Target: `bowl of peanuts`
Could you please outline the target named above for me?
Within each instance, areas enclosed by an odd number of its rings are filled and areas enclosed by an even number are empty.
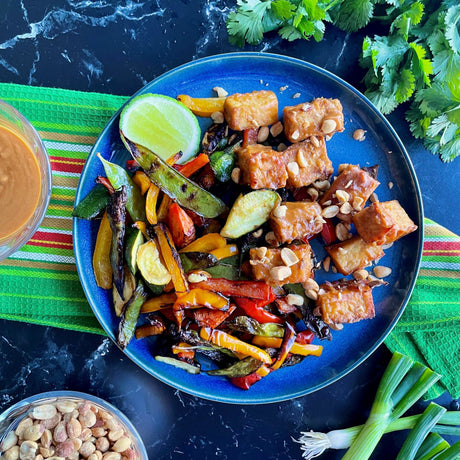
[[[126,416],[115,407],[100,398],[88,394],[71,391],[53,391],[32,396],[21,401],[12,406],[0,415],[0,459],[9,460],[76,460],[80,459],[93,460],[149,460],[141,438],[135,428]]]

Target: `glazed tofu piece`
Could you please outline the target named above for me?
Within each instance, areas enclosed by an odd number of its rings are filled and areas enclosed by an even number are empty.
[[[280,286],[290,283],[300,283],[305,282],[312,276],[312,253],[310,245],[306,243],[307,244],[295,245],[280,249],[279,248],[269,249],[263,247],[250,249],[250,262],[254,279],[263,281],[272,286]]]
[[[319,203],[324,206],[337,205],[341,207],[346,201],[350,204],[348,216],[351,222],[351,216],[354,212],[362,210],[366,202],[380,183],[369,174],[358,166],[349,164],[344,167],[342,171],[337,177],[325,193]],[[343,218],[344,216],[338,216]]]
[[[324,221],[321,215],[321,206],[316,202],[305,202],[284,202],[273,211],[270,218],[270,223],[277,240],[282,243],[290,243],[295,240],[305,240],[322,231]]]
[[[303,103],[295,106],[288,106],[283,109],[283,119],[286,138],[291,142],[300,142],[312,136],[321,136],[332,135],[336,132],[342,132],[344,129],[344,121],[342,105],[338,99],[317,98],[310,102]]]
[[[271,91],[263,90],[261,91],[254,91],[250,93],[237,93],[227,97],[224,104],[224,116],[226,121],[230,128],[237,131],[241,131],[252,128],[256,128],[263,126],[272,125],[278,121],[278,102],[276,94]]]
[[[327,155],[326,147],[324,138],[315,138],[315,142],[306,141],[298,143],[292,145],[282,152],[285,158],[286,167],[288,176],[287,185],[296,188],[309,185],[318,180],[323,180],[328,178],[333,172],[333,166]]]
[[[366,243],[358,234],[352,238],[333,245],[324,247],[333,261],[335,266],[340,273],[344,275],[348,275],[367,266],[373,261],[382,257],[384,254],[382,247],[374,243]]]
[[[255,144],[236,150],[238,158],[238,165],[241,171],[240,183],[249,185],[253,189],[260,189],[264,188],[275,189],[285,187],[287,178],[288,177],[282,154],[272,149],[268,146]]]
[[[397,200],[385,202],[377,202],[373,203],[368,207],[357,213],[353,217],[353,222],[358,232],[365,242],[371,243],[374,242],[378,244],[389,244],[406,235],[416,230],[418,228],[410,218]]]
[[[345,281],[327,282],[321,285],[316,302],[316,306],[324,321],[329,324],[353,323],[365,319],[372,319],[375,315],[375,311],[372,294],[372,289],[365,280],[360,281],[352,280]]]

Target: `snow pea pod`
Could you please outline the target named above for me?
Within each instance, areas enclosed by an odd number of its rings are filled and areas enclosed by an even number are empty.
[[[74,217],[90,220],[102,217],[111,196],[105,186],[97,184],[75,207],[72,213],[73,218]]]
[[[141,193],[139,188],[133,181],[125,169],[118,165],[105,160],[99,153],[97,155],[103,164],[106,175],[114,189],[117,190],[124,186],[126,187],[127,200],[126,207],[133,221],[145,221],[146,218],[145,213],[145,200]]]

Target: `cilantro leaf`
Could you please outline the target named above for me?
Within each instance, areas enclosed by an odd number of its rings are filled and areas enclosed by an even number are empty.
[[[412,69],[417,77],[421,78],[425,84],[430,85],[430,80],[429,75],[433,74],[433,66],[430,60],[425,58],[426,52],[425,48],[421,45],[414,42],[410,42],[410,47],[413,51],[412,56]]]
[[[287,20],[293,17],[295,10],[295,6],[290,1],[286,0],[277,0],[272,2],[271,10],[276,17],[281,20]]]
[[[337,26],[348,32],[354,32],[366,26],[369,22],[374,10],[374,2],[371,0],[349,0],[343,2],[339,7],[334,21]]]
[[[460,37],[458,28],[460,24],[460,5],[450,7],[446,13],[445,20],[446,27],[445,34],[446,38],[453,52],[458,53],[460,52]]]
[[[441,159],[445,162],[449,162],[453,161],[456,157],[460,155],[460,136],[459,136],[455,138],[455,139],[448,143],[444,145],[439,149],[439,153],[441,157]]]
[[[282,27],[279,31],[279,35],[284,39],[291,41],[302,38],[302,34],[298,29],[291,25],[289,25]]]
[[[415,78],[413,74],[410,69],[403,69],[399,77],[399,81],[396,84],[395,98],[397,102],[401,103],[407,101],[412,95],[414,91],[415,85]]]
[[[396,100],[390,95],[392,94],[385,93],[381,91],[366,91],[365,94],[371,101],[375,105],[378,110],[384,114],[388,114],[394,110],[398,104]]]
[[[390,32],[392,32],[396,29],[404,36],[407,38],[409,33],[410,27],[419,23],[423,16],[424,10],[424,6],[421,2],[417,1],[409,5],[409,8],[397,16],[392,23],[390,27]]]
[[[434,56],[433,61],[433,67],[436,74],[436,80],[451,83],[452,87],[452,91],[456,91],[455,88],[457,88],[457,92],[460,85],[460,55],[451,51],[451,50],[446,49],[439,52]]]
[[[376,70],[380,67],[393,68],[397,66],[402,60],[406,52],[409,48],[409,45],[406,40],[399,36],[394,36],[384,37],[376,36],[372,41],[371,48],[371,54],[374,70]]]

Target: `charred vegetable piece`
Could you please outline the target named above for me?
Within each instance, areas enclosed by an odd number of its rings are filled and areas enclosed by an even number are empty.
[[[149,189],[151,185],[151,182],[147,175],[143,171],[139,170],[137,171],[136,171],[132,179],[134,183],[138,186],[142,195],[145,195]]]
[[[206,270],[217,265],[219,260],[213,255],[208,253],[202,252],[188,252],[184,253],[179,254],[184,271],[187,273],[192,270]]]
[[[239,251],[237,245],[233,244],[229,244],[225,246],[211,251],[212,256],[213,255],[219,260],[225,259],[230,257],[233,256],[238,255]]]
[[[256,229],[263,224],[268,221],[271,212],[278,204],[281,200],[280,196],[275,191],[267,190],[256,190],[244,195],[240,195],[234,203],[231,209],[225,225],[221,231],[221,236],[229,238],[237,238]]]
[[[148,295],[145,289],[144,283],[141,280],[125,308],[120,320],[117,344],[123,349],[127,347],[135,332],[136,325],[141,309],[142,305],[145,301]]]
[[[183,209],[176,203],[172,203],[169,208],[168,212],[167,221],[168,227],[172,235],[174,243],[179,249],[184,247],[191,243],[195,238],[195,227],[193,221]]]
[[[157,355],[156,357],[155,355],[155,360],[165,363],[184,370],[191,374],[198,374],[201,372],[200,367],[196,366],[180,360],[174,358],[162,356]]]
[[[114,283],[116,288],[122,299],[124,299],[123,291],[124,285],[124,243],[126,227],[126,210],[127,196],[125,186],[122,186],[120,190],[117,190],[111,195],[109,204],[107,208],[107,214],[112,232],[112,242],[110,254],[110,262],[112,267]]]
[[[182,206],[193,211],[202,216],[211,218],[216,217],[223,213],[226,209],[226,205],[219,199],[182,175],[153,152],[142,146],[136,144],[127,139],[122,135],[122,139],[128,149],[136,160],[143,168],[153,183]]]
[[[260,281],[233,281],[221,278],[212,278],[192,285],[195,288],[207,289],[216,292],[218,292],[225,296],[244,297],[249,297],[257,299],[269,301],[272,297],[273,293],[271,287],[265,283]]]
[[[215,249],[223,247],[227,244],[225,239],[217,233],[209,233],[197,239],[187,246],[180,250],[181,253],[192,252],[210,252]]]
[[[166,226],[162,223],[154,226],[154,230],[156,235],[161,254],[171,277],[176,293],[186,293],[189,289],[187,279],[183,269],[179,255],[176,250],[170,234]]]
[[[124,185],[126,189],[127,200],[126,207],[133,221],[145,221],[145,201],[137,185],[133,181],[124,168],[116,164],[110,162],[106,160],[98,153],[97,155],[103,164],[107,177],[115,190],[119,189]]]
[[[125,257],[126,264],[133,275],[137,273],[137,253],[139,248],[144,242],[144,237],[141,231],[137,229],[128,227],[126,232]]]
[[[228,129],[227,125],[223,123],[221,124],[215,124],[217,123],[211,125],[205,133],[203,137],[202,145],[203,149],[208,155],[213,152],[218,148],[221,148],[227,145],[227,141],[226,137]]]
[[[316,356],[320,356],[322,352],[323,347],[319,345],[307,344],[302,344],[294,342],[290,350],[292,354],[297,354],[305,356],[312,355]],[[279,348],[282,346],[283,340],[279,338],[270,337],[254,336],[252,343],[259,346],[266,347],[275,348]]]
[[[223,376],[235,378],[239,378],[244,377],[257,371],[263,364],[260,360],[251,357],[247,357],[227,368],[223,369],[217,369],[211,370],[207,372],[208,375],[217,376]]]
[[[230,380],[232,384],[244,390],[249,390],[250,387],[257,382],[262,379],[262,375],[260,375],[257,370],[256,372],[244,377],[239,377],[231,378]]]
[[[171,280],[171,275],[161,259],[157,244],[153,239],[140,246],[137,252],[137,265],[142,276],[147,283],[151,285],[164,286]]]
[[[232,351],[241,353],[245,355],[250,356],[259,360],[266,364],[271,364],[273,359],[263,350],[257,347],[247,343],[223,331],[215,329],[213,331],[209,328],[200,328],[200,337],[222,347],[230,349]]]
[[[146,338],[144,337],[159,335],[163,333],[166,329],[164,322],[161,318],[158,317],[150,320],[150,324],[143,325],[136,328],[135,335],[136,339]]]
[[[288,321],[286,321],[285,326],[285,331],[284,335],[278,356],[275,362],[272,366],[272,369],[275,370],[279,369],[285,361],[294,344],[296,338],[296,334],[294,326]]]
[[[123,292],[123,300],[117,290],[115,286],[112,287],[113,303],[114,309],[117,316],[120,317],[123,311],[125,306],[133,294],[136,288],[136,281],[133,275],[127,267],[124,268],[125,274]]]
[[[96,184],[90,192],[75,207],[72,213],[73,217],[86,219],[89,220],[99,218],[103,215],[110,198],[110,194],[107,189],[107,188],[100,184]]]
[[[284,327],[281,325],[273,322],[269,323],[260,323],[254,319],[250,317],[246,316],[238,316],[232,321],[227,323],[230,329],[248,333],[254,335],[267,336],[271,337],[284,338]]]
[[[110,254],[112,238],[112,232],[107,215],[105,213],[101,221],[97,236],[92,260],[93,266],[93,270],[97,286],[104,289],[108,289],[112,288],[113,280],[113,272],[110,260]]]
[[[245,278],[240,272],[239,260],[239,256],[232,256],[218,261],[217,265],[207,268],[206,271],[214,278],[222,278],[235,281],[244,279]]]
[[[200,327],[209,327],[213,329],[217,327],[222,323],[232,314],[236,307],[231,307],[226,311],[219,310],[215,310],[208,308],[200,308],[193,311],[193,317],[196,323]]]

